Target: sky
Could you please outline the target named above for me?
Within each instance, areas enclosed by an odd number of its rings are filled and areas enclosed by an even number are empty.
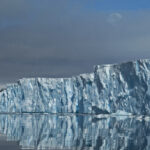
[[[0,69],[0,83],[6,83],[15,82],[19,79],[25,77],[70,77],[82,73],[93,72],[93,65],[123,62],[131,60],[150,58],[150,0],[93,0],[47,0],[0,0]]]

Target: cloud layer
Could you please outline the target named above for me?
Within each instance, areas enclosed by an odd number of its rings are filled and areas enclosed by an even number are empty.
[[[48,1],[46,0],[41,2],[37,0],[25,1],[15,0],[11,2],[8,0],[2,0],[0,3],[0,76],[0,82],[11,82],[23,77],[66,77],[79,74],[80,73],[89,72],[93,70],[93,65],[107,63],[112,63],[142,58],[150,58],[150,32],[149,28],[150,24],[150,11],[143,10],[141,11],[104,11],[92,9],[79,2],[67,1]]]

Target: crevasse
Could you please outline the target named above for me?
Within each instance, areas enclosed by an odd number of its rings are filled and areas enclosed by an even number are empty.
[[[0,113],[10,113],[35,112],[58,113],[76,113],[99,114],[111,114],[113,113],[120,114],[146,115],[150,115],[150,59],[143,59],[145,60],[140,60],[118,64],[104,65],[99,65],[95,66],[93,73],[82,74],[71,78],[26,78],[20,79],[17,83],[9,85],[6,89],[0,91]]]

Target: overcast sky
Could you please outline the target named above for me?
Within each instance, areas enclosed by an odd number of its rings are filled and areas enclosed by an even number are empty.
[[[141,58],[150,58],[150,0],[93,0],[0,0],[0,77],[0,83],[13,82],[24,77],[67,77],[81,73],[93,71],[93,65],[100,64],[114,63],[124,61],[133,60]]]

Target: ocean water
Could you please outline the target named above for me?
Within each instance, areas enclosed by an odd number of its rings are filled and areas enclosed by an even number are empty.
[[[150,121],[148,116],[116,116],[102,115],[66,114],[41,114],[39,113],[33,114],[26,113],[28,114],[0,114],[0,150],[10,150],[29,149],[40,149],[63,150],[150,150]]]

